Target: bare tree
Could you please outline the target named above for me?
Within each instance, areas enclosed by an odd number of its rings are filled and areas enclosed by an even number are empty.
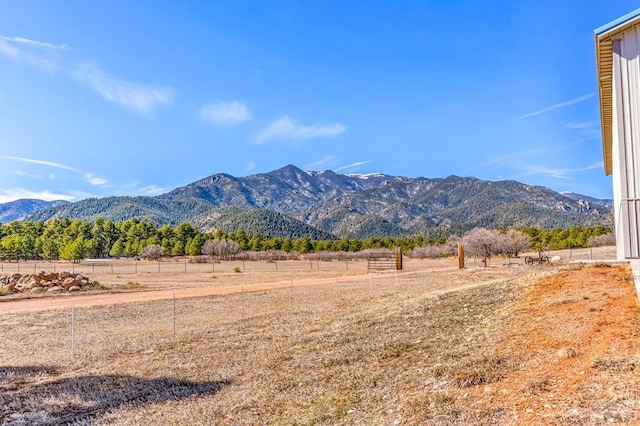
[[[514,229],[509,229],[504,235],[505,237],[503,254],[516,257],[522,252],[531,249],[531,239],[529,235]]]
[[[465,248],[465,252],[471,255],[482,256],[484,266],[487,266],[487,261],[491,256],[500,252],[504,243],[504,239],[499,232],[488,230],[484,228],[476,228],[463,235],[462,242]]]
[[[229,259],[240,253],[241,249],[240,245],[233,240],[221,239],[215,239],[206,242],[202,248],[202,253],[211,257],[218,256],[224,259]]]
[[[217,240],[209,240],[204,243],[201,250],[202,254],[209,256],[212,258],[216,255],[216,244],[217,243],[213,242]]]
[[[152,244],[146,246],[140,251],[139,256],[144,259],[153,260],[159,260],[162,255],[162,250],[163,252],[162,246],[156,244]]]
[[[446,246],[432,245],[424,246],[416,247],[407,253],[408,258],[417,258],[421,259],[428,258],[432,259],[440,257],[448,254],[448,250]]]
[[[615,233],[608,233],[589,238],[588,243],[589,247],[612,246],[616,245]]]

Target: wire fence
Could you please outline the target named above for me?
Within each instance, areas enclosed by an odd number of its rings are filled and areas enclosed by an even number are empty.
[[[159,346],[174,344],[177,339],[195,333],[241,333],[248,328],[260,327],[287,315],[298,315],[312,322],[314,317],[338,308],[343,304],[363,303],[373,298],[389,298],[392,303],[403,303],[402,300],[424,291],[432,291],[438,287],[446,288],[445,284],[430,283],[418,271],[409,273],[379,272],[359,276],[324,279],[322,283],[312,284],[291,280],[280,288],[265,290],[255,290],[255,286],[239,284],[236,293],[214,296],[187,298],[173,298],[148,302],[76,307],[74,300],[69,300],[67,308],[23,314],[5,314],[0,322],[2,328],[12,332],[0,334],[0,345],[8,353],[27,358],[44,352],[62,357],[70,355],[92,359],[103,359],[111,354],[146,353]],[[25,317],[29,318],[25,327]]]
[[[286,262],[225,262],[213,265],[184,262],[143,262],[121,261],[108,264],[75,264],[86,271],[87,266],[112,274],[138,273],[159,274],[205,271],[208,275],[216,266],[228,272],[240,267],[247,274],[235,274],[234,291],[224,294],[203,297],[175,298],[147,302],[125,303],[76,308],[74,297],[69,297],[67,308],[27,313],[5,313],[0,318],[0,347],[13,357],[28,359],[40,359],[43,354],[58,360],[72,354],[75,358],[102,359],[116,353],[150,353],[165,345],[171,345],[185,336],[204,335],[213,338],[217,335],[255,330],[291,315],[312,322],[319,316],[338,310],[345,304],[365,304],[373,299],[386,299],[391,304],[401,304],[428,293],[436,295],[446,291],[463,278],[453,262],[448,267],[428,268],[407,262],[403,271],[366,272],[367,261],[359,261],[315,263],[302,260]],[[55,262],[1,263],[2,273],[18,272],[25,273],[64,266]],[[596,259],[603,254],[587,249],[575,250],[554,253],[565,260]],[[275,288],[267,288],[261,280],[264,271],[277,270],[278,277],[284,277]],[[314,271],[333,268],[337,276],[324,275],[316,279],[314,274],[305,275],[312,267]],[[531,269],[520,261],[516,268],[506,268],[523,275]],[[464,279],[481,279],[481,271],[492,268],[477,268],[477,272]],[[348,269],[353,275],[344,274]],[[256,272],[252,279],[249,272]]]
[[[187,259],[152,261],[120,260],[97,260],[87,260],[76,263],[64,261],[42,261],[0,262],[0,275],[4,275],[16,273],[23,274],[45,271],[57,272],[64,271],[75,273],[80,272],[96,274],[160,274],[193,273],[261,272],[270,271],[274,272],[287,271],[308,271],[333,270],[366,269],[367,262],[360,260],[324,261],[315,259],[276,261],[252,261],[238,260],[206,262],[197,262]]]
[[[146,261],[127,259],[89,259],[76,263],[64,261],[46,261],[42,260],[14,262],[0,261],[0,275],[36,273],[43,271],[50,271],[54,272],[65,271],[74,273],[79,272],[103,275],[144,274],[214,273],[247,272],[298,272],[335,270],[367,272],[368,264],[366,259],[321,260],[317,257],[310,256],[299,260],[274,260],[264,261],[242,260],[226,260],[222,261],[199,257],[193,258],[178,258],[164,259],[157,261]],[[615,258],[615,246],[606,251],[601,248],[579,248],[548,251],[544,251],[549,257],[558,256],[562,261],[589,260]],[[466,264],[476,267],[483,266],[478,258],[467,256]],[[507,259],[511,263],[523,263],[524,253],[520,256]],[[489,258],[490,263],[503,262],[504,258],[500,257],[495,259]],[[391,269],[395,261],[391,258],[387,269]],[[537,252],[530,255],[537,256]]]

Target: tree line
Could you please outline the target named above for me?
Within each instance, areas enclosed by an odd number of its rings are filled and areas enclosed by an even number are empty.
[[[219,230],[212,233],[206,233],[186,222],[176,226],[167,225],[157,226],[150,222],[135,218],[116,222],[99,218],[94,221],[84,221],[77,219],[56,218],[45,221],[16,221],[6,224],[0,224],[0,258],[4,260],[60,259],[77,260],[85,258],[132,257],[139,255],[152,245],[154,253],[166,256],[222,255],[240,251],[276,251],[304,253],[335,252],[356,252],[364,250],[399,247],[406,253],[421,247],[442,246],[448,242],[446,238],[426,238],[422,236],[395,238],[390,237],[357,239],[314,240],[308,237],[291,238],[281,237],[263,237],[257,234],[247,234],[242,228],[230,234]],[[494,231],[514,238],[512,232],[525,235],[531,248],[554,248],[587,247],[593,238],[610,233],[610,229],[600,226],[591,228],[575,226],[568,229],[547,230],[534,228]]]

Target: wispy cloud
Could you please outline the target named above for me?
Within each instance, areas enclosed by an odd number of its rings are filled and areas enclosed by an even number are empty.
[[[593,120],[595,121],[581,122],[577,122],[569,123],[564,126],[572,130],[576,130],[580,135],[587,139],[599,139],[601,136],[600,120]]]
[[[246,104],[238,101],[225,102],[221,101],[203,107],[200,111],[200,116],[204,119],[217,125],[228,126],[235,126],[243,123],[251,119],[251,114],[249,109]]]
[[[167,192],[167,188],[155,185],[150,185],[139,188],[138,193],[141,195],[153,196],[162,194],[163,193]]]
[[[339,167],[335,169],[336,172],[344,170],[351,169],[359,167],[363,165],[369,164],[373,162],[373,160],[368,160],[366,161],[362,161]]]
[[[527,166],[524,171],[524,175],[546,175],[554,178],[563,179],[570,179],[572,174],[584,172],[603,168],[603,163],[604,162],[600,161],[583,167],[577,168],[551,168],[535,166]]]
[[[0,35],[0,39],[9,42],[17,44],[25,45],[33,47],[56,50],[66,50],[70,47],[66,44],[56,44],[34,40],[21,37],[11,37]]]
[[[348,129],[345,126],[339,123],[315,125],[301,125],[289,116],[285,116],[273,122],[258,133],[254,140],[257,144],[261,144],[273,141],[292,141],[297,142],[321,138],[332,138],[340,135]]]
[[[60,163],[50,161],[34,159],[21,157],[9,156],[4,155],[0,157],[5,159],[23,162],[41,165],[71,171],[77,173],[83,173],[79,169]]]
[[[584,101],[591,98],[591,97],[595,96],[595,93],[589,93],[587,94],[568,101],[558,103],[536,111],[523,115],[516,119],[519,120],[528,118],[546,113],[556,109],[567,107]]]
[[[4,189],[0,190],[0,203],[4,203],[22,199],[38,199],[46,201],[63,200],[72,201],[78,198],[74,195],[57,193],[53,193],[47,190],[39,191],[35,191],[19,188],[11,188],[9,189]]]
[[[59,65],[58,56],[57,52],[69,49],[67,44],[56,44],[29,39],[21,37],[10,37],[0,34],[0,55],[4,56],[12,60],[26,63],[45,72],[51,72],[57,70]]]
[[[318,170],[322,168],[326,167],[326,165],[331,163],[335,160],[333,156],[326,156],[320,160],[310,163],[303,167],[307,170]]]
[[[486,160],[471,167],[464,171],[466,173],[472,173],[479,170],[485,172],[490,169],[496,171],[500,171],[500,176],[507,175],[509,179],[516,179],[529,178],[533,176],[544,176],[556,179],[573,179],[575,175],[593,170],[602,169],[603,165],[602,161],[592,163],[585,166],[569,168],[565,167],[551,167],[544,164],[548,159],[559,158],[567,154],[561,152],[567,150],[569,146],[549,146],[515,152],[493,157]]]
[[[245,173],[252,171],[255,167],[255,163],[252,159],[251,162],[250,160],[244,170],[244,174]]]
[[[163,105],[167,105],[173,103],[173,88],[166,86],[153,87],[134,83],[116,78],[103,70],[98,66],[94,64],[84,64],[76,68],[73,74],[79,81],[88,85],[104,98],[116,104],[143,114],[149,113],[156,108]]]
[[[81,175],[86,182],[94,186],[104,186],[109,182],[105,179],[101,178],[95,176],[91,173],[84,172],[74,167],[64,164],[56,162],[22,157],[2,155],[0,158],[15,161],[40,165],[68,171]],[[18,171],[18,173],[24,176],[28,176],[28,174],[22,171]],[[51,179],[55,177],[55,175],[50,175]]]
[[[91,173],[85,173],[84,176],[84,180],[90,184],[94,186],[102,186],[107,184],[108,182],[107,180],[102,178],[96,177]]]
[[[121,185],[118,192],[128,195],[138,195],[153,196],[162,194],[168,191],[167,188],[157,185],[152,184],[144,186],[139,186],[142,184],[138,181],[134,181]]]
[[[0,39],[0,54],[1,54],[12,59],[18,59],[20,55],[20,51],[17,47],[13,46],[2,39]]]

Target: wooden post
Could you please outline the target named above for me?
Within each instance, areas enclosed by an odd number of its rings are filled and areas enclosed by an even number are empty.
[[[458,242],[458,253],[459,269],[464,269],[464,261],[465,263],[464,256],[464,248],[462,243],[460,242]]]
[[[395,256],[396,270],[401,270],[403,269],[402,258],[402,248],[400,247],[395,247]]]

